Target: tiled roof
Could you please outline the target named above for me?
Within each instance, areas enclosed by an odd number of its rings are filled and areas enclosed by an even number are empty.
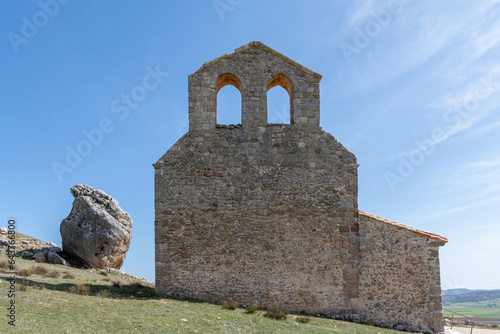
[[[430,238],[435,239],[443,243],[447,243],[448,239],[444,237],[437,234],[418,229],[402,224],[392,221],[388,219],[371,214],[361,211],[359,211],[359,215],[360,215],[374,219],[394,226],[402,228]]]

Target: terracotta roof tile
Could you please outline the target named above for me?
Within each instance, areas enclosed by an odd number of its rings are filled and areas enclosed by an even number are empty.
[[[443,243],[443,244],[449,241],[448,240],[448,239],[444,237],[437,234],[422,230],[417,229],[403,224],[398,223],[394,221],[381,217],[361,211],[359,211],[359,215],[365,216],[385,223],[411,231],[430,238],[435,239]]]

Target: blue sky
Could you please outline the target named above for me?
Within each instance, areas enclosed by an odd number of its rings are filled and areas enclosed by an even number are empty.
[[[413,1],[409,0],[375,1],[271,1],[249,0],[194,1],[93,1],[43,0],[39,1],[2,1],[0,15],[0,104],[2,108],[0,195],[0,225],[6,225],[9,217],[17,218],[19,232],[60,244],[59,224],[70,212],[73,199],[68,187],[82,182],[112,194],[134,219],[132,243],[122,270],[154,281],[154,170],[152,166],[188,129],[188,104],[187,77],[202,64],[251,41],[258,40],[324,76],[321,83],[321,126],[357,156],[359,164],[359,209],[448,237],[450,242],[441,249],[442,288],[499,288],[500,228],[498,213],[500,206],[500,1]],[[219,122],[236,123],[240,117],[238,91],[229,85],[219,92]],[[270,90],[269,118],[277,122],[286,121],[288,95],[280,87]],[[73,151],[82,153],[80,159],[67,156]]]

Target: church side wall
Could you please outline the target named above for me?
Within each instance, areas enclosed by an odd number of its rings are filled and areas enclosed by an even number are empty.
[[[360,247],[360,270],[359,283],[361,320],[366,323],[381,326],[402,326],[405,330],[438,332],[443,331],[439,258],[438,254],[440,241],[386,223],[360,214],[359,219]]]

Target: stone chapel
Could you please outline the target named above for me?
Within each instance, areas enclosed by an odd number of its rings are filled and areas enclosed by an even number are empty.
[[[157,294],[220,303],[233,300],[242,306],[253,304],[263,309],[273,305],[280,305],[292,312],[300,312],[413,331],[443,332],[440,279],[439,248],[447,242],[446,238],[361,211],[358,207],[358,164],[355,156],[320,126],[320,75],[259,42],[252,42],[207,63],[189,76],[189,130],[153,165],[155,169],[155,246],[156,290]],[[242,110],[242,125],[217,125],[217,94],[224,85],[233,85],[241,92]],[[290,124],[268,124],[267,91],[278,84],[290,95]]]

